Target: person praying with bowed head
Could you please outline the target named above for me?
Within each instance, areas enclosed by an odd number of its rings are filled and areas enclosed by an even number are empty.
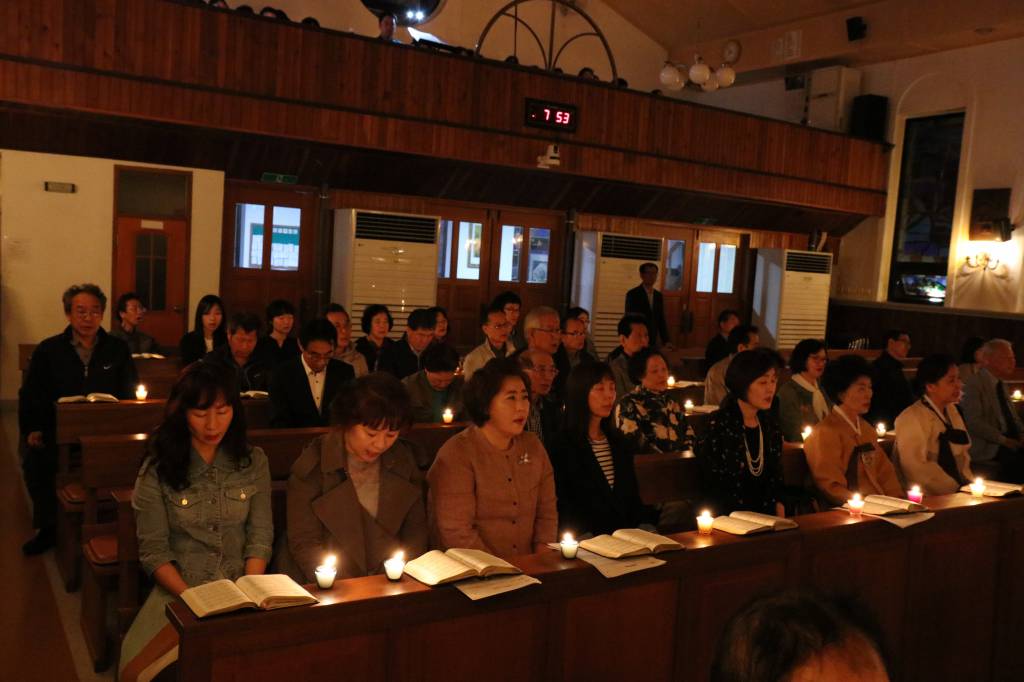
[[[186,366],[201,359],[208,353],[227,344],[227,319],[226,310],[222,300],[218,296],[208,294],[201,298],[196,309],[193,330],[185,334],[179,343],[182,365]]]
[[[484,342],[472,350],[465,358],[463,362],[463,374],[467,382],[474,373],[492,359],[510,357],[516,350],[514,344],[508,340],[511,326],[501,305],[496,302],[486,308],[481,319],[481,328],[485,337]]]
[[[378,360],[383,350],[395,342],[387,336],[394,325],[393,317],[386,306],[379,304],[373,304],[365,308],[361,318],[361,328],[365,335],[356,342],[355,348],[364,356],[369,372],[378,371]]]
[[[436,323],[436,316],[427,309],[420,308],[411,311],[408,317],[406,331],[400,340],[382,349],[378,362],[378,371],[388,372],[400,380],[422,370],[422,353],[430,346],[434,339],[434,327]]]
[[[512,291],[507,291],[497,295],[492,302],[492,305],[502,310],[506,314],[506,319],[510,326],[510,330],[508,340],[518,349],[526,348],[527,343],[524,334],[520,332],[517,326],[521,315],[522,301],[518,294]]]
[[[434,337],[431,343],[451,344],[450,333],[450,322],[447,311],[444,307],[439,306],[435,306],[428,309],[435,317]]]
[[[325,319],[313,319],[305,324],[300,335],[301,354],[282,363],[272,372],[269,389],[272,408],[271,427],[276,428],[309,428],[327,426],[331,403],[355,380],[355,374],[350,365],[333,358],[336,335],[335,327]]]
[[[333,402],[330,432],[308,443],[292,467],[287,490],[287,555],[284,564],[304,582],[313,582],[316,568],[329,553],[338,557],[339,578],[367,576],[383,572],[383,562],[398,550],[411,560],[427,550],[428,540],[423,475],[415,460],[413,444],[399,437],[399,432],[411,423],[410,402],[399,381],[388,374],[374,373],[357,379],[346,399]]]
[[[904,373],[903,361],[907,358],[911,345],[909,334],[902,330],[890,330],[885,337],[886,348],[873,363],[873,377],[874,393],[869,420],[873,423],[881,422],[892,424],[900,413],[915,401],[914,390]]]
[[[828,357],[824,341],[815,339],[806,339],[799,342],[790,355],[791,378],[780,387],[778,392],[779,404],[779,418],[785,442],[800,443],[803,429],[808,426],[812,427],[827,416],[831,412],[832,403],[821,385],[821,378],[825,370]]]
[[[730,309],[724,309],[719,314],[717,319],[718,331],[707,344],[705,355],[704,367],[705,373],[719,361],[729,356],[730,352],[728,338],[731,330],[741,323],[737,311]]]
[[[523,327],[528,349],[541,351],[552,356],[556,353],[561,343],[561,329],[559,315],[555,309],[545,306],[539,306],[531,310],[524,319]]]
[[[577,536],[611,533],[620,528],[633,528],[643,525],[653,526],[658,520],[657,510],[641,503],[634,465],[634,445],[614,427],[612,416],[616,398],[614,377],[608,364],[595,362],[580,365],[573,369],[566,384],[566,406],[563,427],[554,439],[550,452],[555,475],[560,532],[571,532]]]
[[[336,331],[336,345],[333,357],[348,364],[352,367],[356,377],[364,376],[369,373],[365,357],[353,347],[351,340],[351,329],[350,316],[344,307],[336,303],[330,303],[325,310],[325,317],[334,327]]]
[[[157,352],[157,346],[153,338],[138,329],[145,316],[146,308],[137,294],[133,292],[128,292],[119,297],[115,314],[115,318],[112,322],[110,334],[126,342],[132,354],[151,353]]]
[[[554,476],[546,450],[535,434],[523,432],[530,409],[528,379],[513,359],[495,359],[476,372],[465,386],[465,403],[472,425],[447,441],[440,449],[427,475],[429,488],[428,513],[432,534],[432,547],[479,549],[504,558],[546,550],[546,543],[555,541],[558,526]]]
[[[234,313],[228,324],[227,344],[212,351],[203,358],[203,362],[218,364],[234,371],[239,392],[258,391],[268,391],[271,368],[258,357],[255,351],[260,327],[260,318],[253,313]]]
[[[413,421],[417,423],[442,423],[445,411],[450,409],[454,420],[462,421],[464,411],[462,393],[465,378],[456,375],[459,359],[457,352],[452,347],[442,343],[432,343],[423,351],[422,358],[423,369],[406,377],[402,381],[411,402],[411,410]]]
[[[915,382],[920,398],[902,411],[895,421],[896,438],[894,454],[899,472],[907,485],[918,484],[925,494],[952,494],[974,478],[970,463],[971,441],[957,405],[961,398],[962,386],[954,357],[939,354],[924,357],[918,366]]]
[[[709,682],[851,682],[889,682],[882,630],[876,619],[862,606],[848,598],[830,597],[803,590],[792,590],[757,598],[734,615],[726,625],[715,649]]]
[[[845,355],[829,363],[823,374],[821,384],[834,405],[827,416],[815,424],[811,434],[803,443],[804,453],[816,486],[828,507],[843,505],[856,491],[863,495],[878,494],[902,498],[905,494],[896,472],[888,457],[879,445],[875,428],[863,418],[870,408],[872,395],[871,370],[867,361],[861,356]]]
[[[132,503],[135,514],[140,565],[156,584],[127,632],[121,649],[120,680],[151,679],[152,666],[177,646],[177,634],[165,615],[165,607],[186,589],[217,580],[264,573],[274,545],[269,462],[261,449],[247,444],[245,416],[231,370],[219,365],[202,362],[187,366],[171,391],[164,420],[150,438],[148,454],[135,481]]]
[[[659,350],[642,349],[629,359],[630,378],[638,385],[621,399],[615,409],[615,424],[623,435],[634,440],[642,452],[681,452],[691,448],[685,411],[668,391],[669,370],[665,357]]]
[[[718,362],[709,369],[705,378],[705,390],[704,405],[720,405],[727,393],[727,385],[725,381],[725,377],[729,365],[737,353],[760,348],[759,328],[752,325],[738,325],[731,330],[729,337],[729,344],[730,354]]]
[[[609,354],[608,363],[615,377],[617,396],[621,399],[633,390],[637,384],[631,378],[629,370],[629,362],[631,357],[648,347],[649,341],[647,324],[641,315],[629,313],[623,316],[618,323],[617,329],[620,346]]]
[[[19,392],[18,417],[19,431],[25,447],[22,463],[25,483],[32,502],[33,527],[39,532],[21,547],[25,555],[37,555],[51,548],[55,544],[57,512],[56,481],[58,465],[56,402],[59,398],[96,392],[110,394],[120,399],[133,398],[138,379],[127,343],[103,331],[101,326],[107,300],[102,290],[93,283],[70,286],[62,295],[63,308],[68,324],[62,332],[41,341],[33,352]]]
[[[725,377],[728,394],[718,410],[710,414],[706,431],[697,441],[696,454],[701,467],[702,489],[707,495],[707,504],[715,516],[726,515],[738,510],[784,516],[782,465],[782,434],[771,409],[777,385],[777,372],[782,362],[775,352],[767,348],[741,352],[734,356]]]
[[[259,361],[272,370],[276,368],[283,363],[300,355],[300,349],[298,341],[292,336],[295,320],[295,310],[293,305],[285,300],[279,299],[271,302],[266,309],[266,318],[268,329],[267,335],[260,338],[255,351],[256,357]]]

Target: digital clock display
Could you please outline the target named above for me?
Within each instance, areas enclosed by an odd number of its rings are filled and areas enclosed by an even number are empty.
[[[567,132],[576,132],[578,119],[578,109],[574,106],[530,99],[526,99],[525,126],[556,130]]]

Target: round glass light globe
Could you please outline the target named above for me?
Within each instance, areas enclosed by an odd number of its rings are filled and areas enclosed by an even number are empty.
[[[659,79],[662,85],[673,90],[682,80],[682,75],[677,67],[670,63],[666,63],[659,73]]]
[[[736,79],[736,74],[734,69],[726,64],[717,69],[715,75],[720,87],[727,88],[734,84]]]
[[[702,85],[708,81],[711,75],[711,71],[709,66],[701,61],[691,66],[689,70],[689,80],[698,85]]]
[[[706,92],[714,92],[719,89],[719,82],[714,74],[709,74],[709,78],[701,85],[702,90]]]

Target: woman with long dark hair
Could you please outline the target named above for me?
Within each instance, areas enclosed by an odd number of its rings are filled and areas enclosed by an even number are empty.
[[[566,385],[566,408],[563,428],[552,447],[551,456],[555,475],[560,530],[573,532],[578,535],[610,533],[620,528],[632,528],[642,524],[656,524],[658,511],[643,504],[640,498],[633,460],[633,441],[623,436],[615,427],[612,416],[616,395],[614,376],[607,363],[588,363],[579,365],[572,370]]]
[[[184,335],[179,344],[181,353],[182,365],[186,366],[201,359],[209,352],[227,343],[227,318],[226,309],[223,302],[219,296],[209,294],[202,297],[197,306],[194,321],[193,330]]]
[[[164,421],[151,436],[148,453],[134,487],[133,504],[136,518],[140,563],[156,584],[125,637],[122,648],[120,680],[134,680],[141,674],[151,674],[157,661],[169,659],[178,640],[164,613],[164,606],[188,588],[221,579],[235,580],[243,575],[262,574],[271,555],[273,537],[269,464],[262,450],[247,446],[245,416],[232,371],[211,363],[195,363],[186,368],[170,393]]]

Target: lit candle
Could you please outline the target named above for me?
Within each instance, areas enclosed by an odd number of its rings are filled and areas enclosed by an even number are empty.
[[[697,518],[698,531],[700,535],[710,535],[713,527],[713,518],[709,510],[705,509],[701,513]]]
[[[401,580],[404,570],[405,563],[403,551],[397,551],[392,557],[384,562],[385,571],[389,580],[394,581]]]
[[[983,497],[986,487],[982,478],[978,477],[970,486],[971,494],[975,497]]]
[[[1020,401],[1024,399],[1024,395],[1022,395],[1022,391],[1019,389],[1017,389],[1013,391],[1012,395],[1012,399],[1015,401]]]
[[[337,559],[335,555],[328,555],[324,563],[315,569],[315,575],[318,586],[322,589],[330,589],[334,584],[337,572],[336,567]]]
[[[667,380],[667,384],[669,388],[673,388],[675,386],[676,382],[675,377],[670,375]]]
[[[684,407],[686,414],[690,414],[694,408],[694,404],[692,400],[688,399],[684,403]]]
[[[571,533],[566,532],[559,544],[562,556],[566,559],[575,559],[577,555],[579,545],[578,541],[576,541]]]
[[[907,493],[907,497],[910,501],[918,504],[922,503],[923,499],[923,493],[919,485],[913,485],[911,489]]]
[[[864,501],[859,493],[854,493],[848,502],[849,510],[852,517],[860,517],[862,513],[864,505]]]
[[[805,426],[802,432],[801,431],[802,440],[806,440],[812,433],[812,427],[808,426]]]
[[[451,424],[454,419],[454,415],[451,408],[446,408],[442,415],[442,420],[444,424]]]
[[[876,431],[879,438],[884,438],[887,432],[887,428],[885,422],[879,422],[876,426]]]
[[[139,384],[136,389],[135,394],[137,400],[147,400],[148,392],[144,384]]]

